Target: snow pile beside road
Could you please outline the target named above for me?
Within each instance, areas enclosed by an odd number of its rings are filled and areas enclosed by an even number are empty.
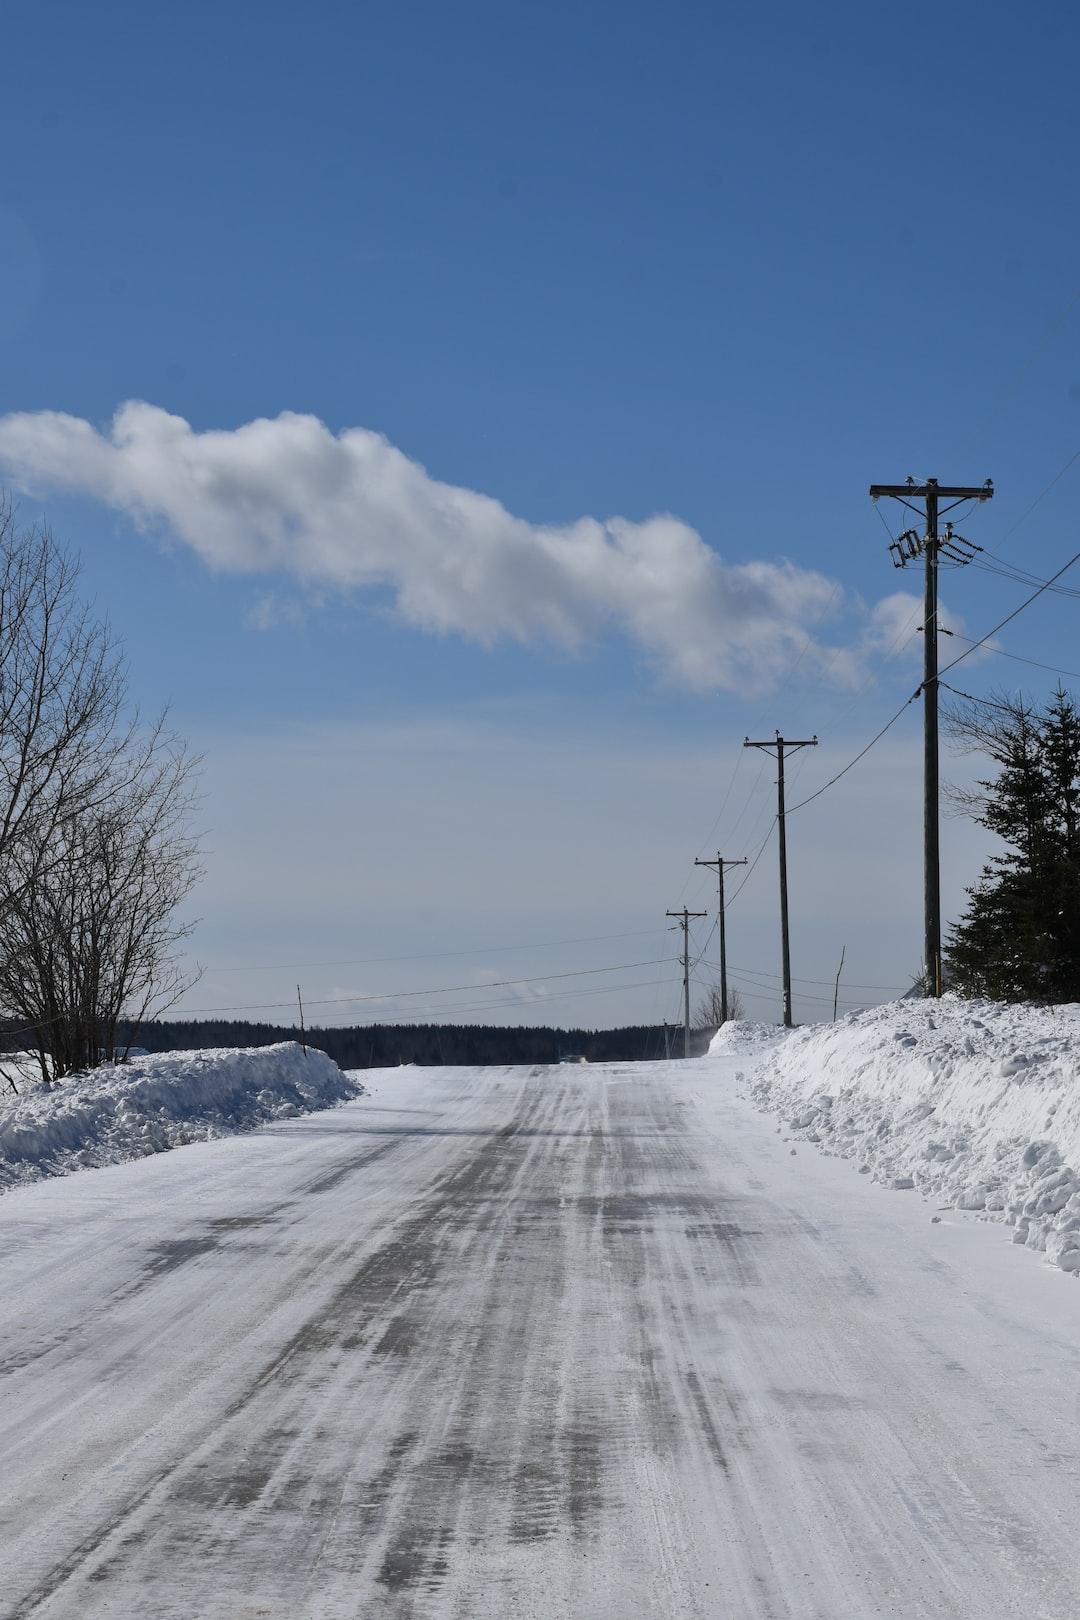
[[[914,1187],[935,1201],[1012,1224],[1014,1241],[1039,1250],[1064,1270],[1080,1273],[1080,1005],[1046,1008],[951,1000],[904,1001],[855,1012],[837,1023],[799,1028],[771,1049],[760,1039],[746,1039],[742,1051],[763,1053],[759,1065],[747,1071],[749,1095],[758,1106],[777,1113],[797,1136],[858,1161],[860,1170],[898,1189]],[[726,1037],[722,1030],[709,1048],[714,1055],[740,1050],[738,1026]]]
[[[781,1025],[761,1023],[740,1019],[730,1020],[721,1026],[709,1044],[709,1055],[720,1055],[724,1056],[753,1054],[761,1057],[768,1047],[783,1043],[790,1035]]]
[[[363,1094],[361,1083],[347,1077],[325,1053],[292,1042],[251,1049],[215,1049],[141,1056],[122,1066],[106,1066],[50,1087],[38,1086],[0,1100],[0,1190],[44,1178],[134,1159],[186,1144],[248,1131],[264,1123],[335,1105]]]

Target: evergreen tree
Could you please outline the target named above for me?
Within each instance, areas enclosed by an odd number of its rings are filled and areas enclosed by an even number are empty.
[[[963,796],[974,819],[1004,840],[1006,853],[992,857],[969,893],[968,909],[951,931],[946,951],[949,984],[961,994],[1011,1001],[1080,1001],[1080,712],[1071,696],[1059,688],[1044,712],[1004,693],[948,714],[947,725],[962,746],[988,754],[999,766],[997,778],[978,783],[979,792]]]

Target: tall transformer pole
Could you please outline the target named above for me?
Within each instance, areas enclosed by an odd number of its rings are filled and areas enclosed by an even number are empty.
[[[869,494],[876,501],[883,496],[899,500],[914,511],[922,510],[925,526],[924,534],[909,530],[890,546],[895,567],[905,567],[922,556],[925,564],[923,637],[924,641],[924,671],[922,687],[924,710],[924,967],[927,996],[941,997],[943,985],[942,968],[940,872],[938,618],[938,574],[940,557],[959,567],[981,549],[953,532],[952,524],[946,524],[946,535],[939,535],[940,502],[943,498],[951,503],[945,511],[972,499],[984,501],[993,497],[993,486],[990,479],[981,487],[941,486],[935,478],[920,484],[909,478],[903,485],[871,485]]]

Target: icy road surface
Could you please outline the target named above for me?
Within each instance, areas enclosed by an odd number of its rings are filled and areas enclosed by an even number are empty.
[[[683,1064],[499,1070],[392,1070],[371,1075],[374,1093],[344,1107],[239,1137],[17,1190],[0,1200],[0,1297],[3,1301],[0,1612],[5,1616],[152,1617],[156,1620],[368,1620],[372,1617],[861,1620],[865,1617],[1066,1620],[1080,1613],[1080,1283],[1010,1245],[1007,1232],[948,1212],[937,1225],[916,1194],[886,1191],[801,1143],[795,1157],[772,1121],[734,1096],[735,1058]]]

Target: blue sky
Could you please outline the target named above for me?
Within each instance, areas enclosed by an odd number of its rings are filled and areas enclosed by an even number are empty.
[[[206,756],[207,877],[196,895],[192,954],[208,968],[188,1007],[268,1007],[302,984],[317,1017],[457,1016],[602,1024],[678,1016],[667,908],[711,905],[711,880],[694,855],[754,856],[767,835],[774,791],[767,763],[741,749],[743,736],[820,736],[792,767],[797,794],[813,792],[860,749],[919,683],[919,644],[897,593],[920,585],[889,567],[887,533],[866,489],[911,475],[997,488],[961,529],[1010,565],[1046,578],[1078,548],[1080,324],[1075,91],[1080,19],[1065,3],[723,7],[712,5],[216,5],[40,4],[6,20],[8,159],[0,183],[0,472],[28,520],[41,513],[82,555],[86,588],[123,636],[143,707],[171,700],[175,723]],[[921,951],[920,719],[914,705],[859,767],[789,823],[797,1015],[821,1015],[843,946],[852,1003],[906,984]],[[731,907],[730,950],[749,1012],[778,1016],[775,844]],[[998,638],[1003,652],[1079,670],[1073,598],[1046,595]],[[974,567],[943,578],[944,624],[980,637],[1024,598],[1019,583]],[[945,908],[954,915],[987,847],[972,827],[946,822]],[[966,661],[958,687],[1050,690],[1056,676],[995,654]],[[533,976],[531,983],[433,996],[431,990]]]

